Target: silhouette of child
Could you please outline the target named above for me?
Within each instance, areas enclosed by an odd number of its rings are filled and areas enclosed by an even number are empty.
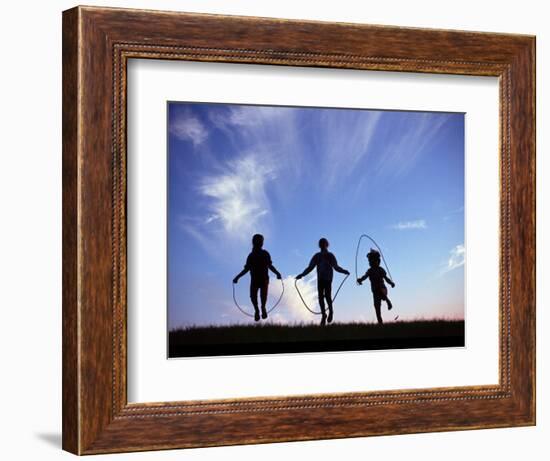
[[[254,320],[260,321],[260,312],[258,306],[258,291],[260,291],[261,309],[261,315],[262,319],[267,319],[266,303],[268,292],[269,276],[268,269],[272,271],[280,280],[282,277],[278,270],[273,266],[270,254],[266,250],[262,249],[264,241],[263,235],[259,234],[255,234],[252,239],[253,250],[248,256],[244,268],[233,280],[234,284],[238,283],[238,279],[250,271],[251,280],[250,285],[250,298],[254,307],[255,313]]]
[[[384,280],[388,282],[392,288],[395,287],[395,283],[387,277],[386,271],[380,266],[380,262],[381,257],[378,251],[371,249],[367,256],[370,268],[367,271],[363,276],[357,279],[357,282],[360,286],[364,280],[370,277],[371,287],[378,324],[383,324],[381,313],[381,302],[382,300],[386,301],[389,310],[391,310],[393,306],[390,300],[387,296],[387,288],[384,282]]]
[[[318,243],[321,251],[315,254],[312,258],[307,268],[295,278],[298,280],[308,274],[316,267],[317,273],[318,299],[322,315],[321,325],[326,325],[327,319],[330,324],[333,319],[332,290],[333,269],[340,273],[350,275],[349,271],[344,269],[339,266],[335,257],[332,253],[328,251],[329,243],[326,238],[321,238]],[[325,307],[325,299],[328,306],[329,313],[327,318]]]

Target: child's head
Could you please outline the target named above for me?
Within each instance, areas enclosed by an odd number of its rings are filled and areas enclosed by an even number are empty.
[[[377,251],[371,248],[370,252],[367,254],[367,258],[369,262],[370,267],[376,267],[380,266],[381,258],[380,253]]]
[[[254,248],[260,249],[263,247],[264,239],[263,235],[259,234],[255,234],[252,239],[252,244]]]
[[[321,250],[325,250],[329,247],[329,243],[327,239],[325,238],[321,238],[318,243],[319,247]]]

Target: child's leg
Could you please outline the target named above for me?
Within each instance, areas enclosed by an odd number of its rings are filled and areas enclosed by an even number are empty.
[[[322,315],[325,316],[325,311],[324,292],[324,287],[322,282],[318,280],[318,300]]]
[[[262,314],[262,318],[265,319],[267,318],[267,314],[266,307],[268,292],[268,284],[266,281],[260,288],[261,309]]]
[[[259,287],[255,284],[251,282],[250,287],[250,298],[254,308],[255,314],[255,320],[258,321],[260,317],[259,314],[258,304],[257,295],[258,289]]]
[[[252,283],[250,285],[250,298],[256,312],[258,309],[258,301],[257,296],[258,288],[259,288],[256,284]]]
[[[384,299],[385,300],[387,304],[388,310],[391,310],[393,306],[391,301],[390,300],[386,295]]]
[[[326,315],[324,297],[324,286],[322,282],[323,281],[318,280],[318,300],[322,316],[321,323],[321,325],[324,325],[326,321]]]
[[[383,324],[383,320],[381,314],[381,297],[375,294],[373,295],[374,301],[374,305],[376,313],[378,324]]]
[[[333,318],[333,314],[332,293],[332,289],[331,282],[327,282],[325,286],[325,290],[324,293],[325,297],[328,307],[328,323],[331,323]]]

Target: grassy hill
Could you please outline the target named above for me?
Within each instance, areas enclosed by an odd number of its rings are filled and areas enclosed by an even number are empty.
[[[266,323],[256,323],[248,325],[213,326],[193,326],[169,331],[169,358],[183,357],[288,353],[413,348],[442,347],[464,347],[464,320],[416,320],[412,321],[401,321],[380,325],[369,323],[336,323],[322,327],[310,324],[282,325]]]

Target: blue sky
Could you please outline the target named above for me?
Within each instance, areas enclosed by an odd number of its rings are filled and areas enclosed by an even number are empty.
[[[254,233],[262,233],[274,263],[285,279],[285,296],[269,320],[281,323],[318,322],[302,305],[294,290],[293,277],[304,269],[315,252],[320,237],[326,237],[340,265],[352,272],[334,305],[336,321],[374,321],[375,317],[369,283],[357,286],[354,281],[355,252],[358,238],[363,232],[374,238],[383,250],[397,288],[388,290],[395,308],[390,315],[384,310],[384,318],[464,318],[464,113],[443,113],[169,102],[168,108],[168,328],[187,325],[243,323],[251,320],[239,313],[232,301],[231,280],[242,268],[251,247],[250,239]],[[305,299],[316,308],[316,282],[314,272],[300,282]],[[237,286],[237,298],[243,307],[252,310],[248,295],[249,276],[245,275]],[[371,243],[363,240],[358,263],[361,276],[369,266],[365,257]],[[272,276],[268,308],[280,293],[280,282]],[[335,286],[342,276],[336,273]]]

